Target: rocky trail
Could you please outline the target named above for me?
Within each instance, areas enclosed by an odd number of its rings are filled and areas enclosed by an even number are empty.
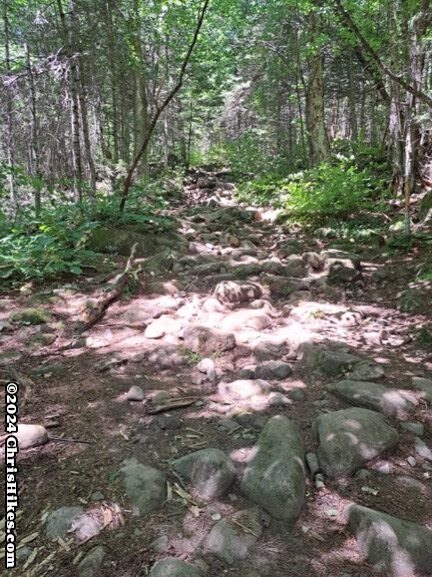
[[[75,284],[48,286],[36,293],[28,288],[6,296],[0,302],[0,377],[4,383],[12,379],[19,383],[20,499],[18,569],[10,573],[21,576],[96,577],[237,577],[364,577],[371,576],[412,577],[432,574],[432,355],[413,338],[418,327],[429,327],[430,287],[409,285],[411,260],[399,257],[385,259],[366,247],[354,246],[348,252],[306,236],[299,226],[278,225],[273,211],[237,205],[228,173],[200,170],[186,177],[183,195],[168,211],[178,224],[176,232],[161,238],[134,231],[108,231],[108,240],[100,234],[101,272]],[[122,268],[134,242],[141,271],[137,272],[135,287],[110,306],[100,321],[71,341],[70,327],[111,273],[108,262]]]

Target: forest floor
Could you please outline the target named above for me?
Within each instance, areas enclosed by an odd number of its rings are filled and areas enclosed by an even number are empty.
[[[18,525],[19,563],[11,575],[28,576],[135,577],[147,575],[156,561],[170,556],[191,563],[208,576],[277,577],[311,576],[362,577],[376,575],[378,565],[363,536],[347,521],[347,507],[352,502],[432,530],[432,453],[427,452],[432,445],[431,381],[422,381],[424,388],[415,387],[416,377],[432,378],[432,353],[414,338],[419,327],[432,327],[427,316],[399,311],[400,293],[412,282],[413,254],[383,257],[376,249],[353,246],[349,254],[336,253],[295,226],[277,225],[272,211],[236,205],[228,175],[202,171],[187,178],[183,197],[170,210],[185,241],[164,251],[152,275],[145,267],[132,290],[110,306],[100,322],[71,342],[70,329],[85,302],[100,293],[101,276],[82,277],[78,283],[4,294],[0,304],[1,381],[19,380],[20,422],[46,426],[49,442],[19,451],[20,513]],[[266,422],[276,414],[297,422],[306,453],[314,453],[330,439],[318,438],[316,420],[352,406],[365,406],[382,412],[397,436],[397,442],[364,455],[346,455],[358,464],[334,479],[322,448],[318,466],[306,467],[300,483],[299,516],[293,523],[262,512],[251,524],[235,514],[239,511],[256,511],[241,487],[242,476]],[[209,503],[184,476],[173,471],[173,459],[207,448],[221,449],[234,462],[235,476]],[[411,551],[386,565],[385,574],[406,577],[423,574],[422,564]],[[340,389],[336,396],[328,385],[345,379],[363,386],[362,377],[373,385],[360,397]],[[63,507],[77,507],[79,523],[55,528],[52,513]],[[125,471],[125,459],[134,459],[164,474],[145,485],[148,471]],[[18,313],[30,307],[46,313],[43,324]],[[281,486],[260,488],[264,500],[256,499],[265,508],[265,490],[280,499]],[[152,575],[195,576],[195,572],[177,569],[164,573],[153,571]],[[284,460],[285,438],[272,441]],[[170,407],[173,398],[189,405]],[[269,448],[268,467],[277,457]],[[123,257],[110,257],[120,269]],[[137,515],[141,506],[152,510]],[[301,483],[306,484],[303,504]],[[276,473],[274,483],[283,483]]]

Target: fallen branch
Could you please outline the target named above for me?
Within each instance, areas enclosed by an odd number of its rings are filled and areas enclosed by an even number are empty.
[[[96,300],[86,303],[85,310],[76,326],[76,331],[80,333],[89,329],[97,323],[104,315],[109,306],[118,299],[126,286],[130,277],[136,272],[133,269],[137,244],[136,242],[133,246],[125,268],[122,273],[116,276],[110,285],[109,290]]]
[[[164,402],[153,405],[149,404],[146,408],[148,414],[156,414],[162,412],[168,411],[174,409],[189,406],[195,403],[198,399],[198,397],[186,397],[182,398],[178,398],[170,399]]]

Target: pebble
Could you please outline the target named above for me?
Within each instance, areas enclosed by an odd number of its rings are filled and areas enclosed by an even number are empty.
[[[408,464],[412,467],[415,467],[417,463],[416,459],[412,456],[409,456],[407,459]]]
[[[127,400],[132,401],[140,401],[144,400],[145,396],[144,391],[139,386],[135,385],[133,385],[129,390],[126,395]]]

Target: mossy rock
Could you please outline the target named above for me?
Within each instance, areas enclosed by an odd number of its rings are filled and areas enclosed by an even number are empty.
[[[152,233],[144,234],[134,227],[129,227],[119,228],[105,226],[107,227],[99,227],[93,230],[88,242],[88,248],[95,252],[110,254],[116,254],[124,256],[129,256],[132,246],[137,243],[136,257],[144,257],[153,255],[157,249],[162,249],[175,246],[180,243],[185,242],[177,235],[173,233]]]
[[[50,322],[51,318],[49,314],[45,310],[36,308],[24,308],[13,312],[9,317],[9,321],[15,324],[34,325],[46,324]]]

